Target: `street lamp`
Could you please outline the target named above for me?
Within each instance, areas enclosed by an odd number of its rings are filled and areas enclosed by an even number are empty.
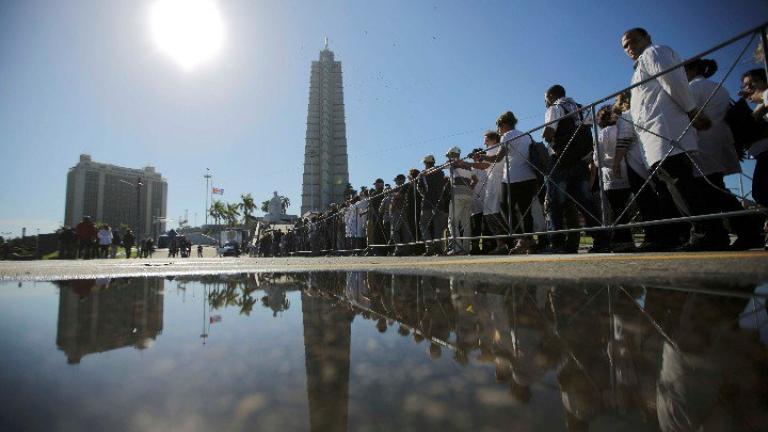
[[[140,199],[140,190],[143,185],[141,177],[138,177],[136,184],[120,179],[119,181],[123,183],[131,186],[136,188],[136,216],[135,220],[136,232],[136,236],[137,240],[141,241],[143,234],[141,227],[141,222]]]

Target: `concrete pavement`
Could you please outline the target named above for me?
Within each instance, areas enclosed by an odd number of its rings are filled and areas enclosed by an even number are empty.
[[[346,257],[220,258],[208,256],[201,258],[168,258],[158,252],[153,259],[52,260],[48,261],[0,261],[0,280],[51,280],[108,277],[193,275],[259,272],[355,271],[379,271],[426,274],[462,274],[473,277],[488,278],[507,276],[524,279],[567,281],[661,282],[701,280],[726,283],[759,283],[768,281],[768,252],[762,251],[739,252],[666,253],[650,254],[604,254],[444,257]]]

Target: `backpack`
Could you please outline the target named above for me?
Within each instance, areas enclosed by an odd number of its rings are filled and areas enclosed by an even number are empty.
[[[549,161],[549,154],[546,147],[543,143],[535,141],[529,134],[531,141],[528,150],[528,158],[530,165],[534,168],[533,170],[539,182],[543,182],[543,177],[547,172]]]
[[[552,147],[557,157],[560,161],[557,167],[564,168],[568,168],[574,166],[583,161],[586,156],[593,151],[593,140],[590,126],[581,123],[577,126],[574,116],[567,116],[571,113],[564,106],[560,105],[565,113],[564,117],[560,118],[556,129]],[[583,120],[580,112],[578,117]]]
[[[731,104],[725,116],[725,121],[731,130],[734,138],[734,146],[738,155],[740,160],[744,160],[746,156],[746,152],[755,141],[768,137],[768,123],[754,118],[751,110],[744,98],[737,101],[731,101]]]

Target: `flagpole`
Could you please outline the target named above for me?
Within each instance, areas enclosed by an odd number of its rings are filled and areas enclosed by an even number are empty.
[[[205,206],[204,210],[205,218],[205,224],[208,225],[208,195],[210,188],[209,184],[210,182],[211,177],[209,168],[206,168],[206,174],[204,177],[206,180]]]

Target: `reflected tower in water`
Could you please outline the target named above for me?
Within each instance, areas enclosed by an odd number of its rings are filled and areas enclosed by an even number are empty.
[[[100,280],[85,280],[63,281],[59,283],[60,293],[57,334],[56,343],[58,348],[65,352],[69,364],[78,364],[85,355],[131,346],[144,350],[163,330],[163,278],[134,278],[134,279]]]
[[[351,325],[354,315],[352,311],[335,305],[335,301],[325,297],[311,295],[302,291],[302,306],[305,350],[305,365],[309,408],[310,430],[315,432],[322,431],[346,431],[348,420],[348,389],[350,365],[350,347]]]

